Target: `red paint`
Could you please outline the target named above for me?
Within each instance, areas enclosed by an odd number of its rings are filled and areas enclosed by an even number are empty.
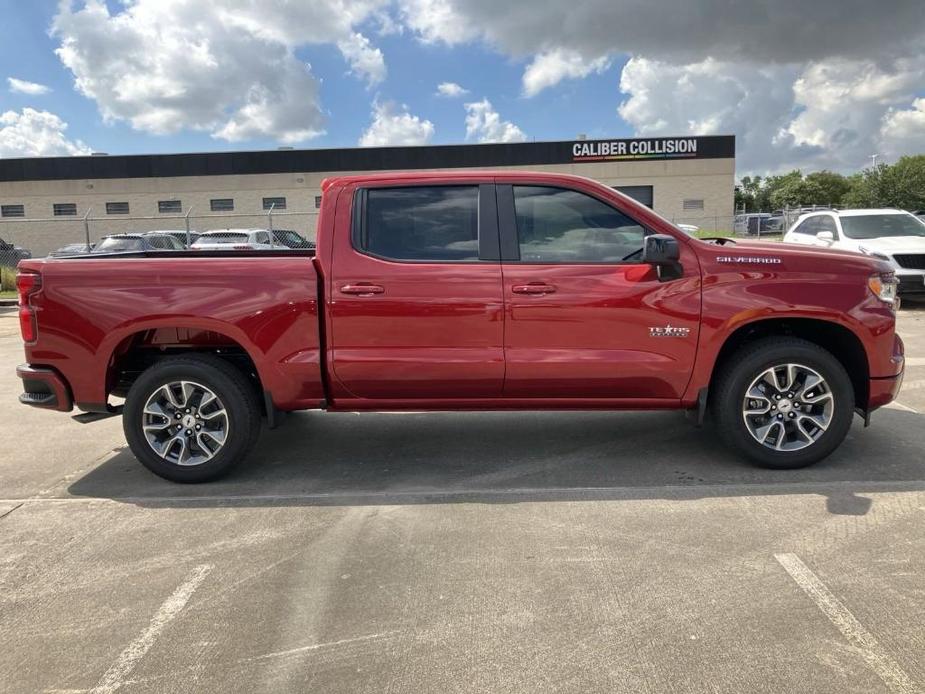
[[[331,409],[610,409],[691,407],[710,380],[720,348],[738,328],[769,318],[813,318],[847,328],[862,344],[871,373],[869,410],[895,398],[903,369],[902,344],[895,335],[895,314],[866,289],[869,275],[889,270],[884,263],[859,255],[814,248],[752,243],[718,246],[690,239],[650,210],[594,181],[571,176],[517,172],[415,172],[330,178],[324,182],[315,260],[305,256],[205,257],[198,253],[142,259],[110,257],[22,261],[20,269],[42,274],[42,286],[29,300],[37,325],[37,341],[25,347],[28,364],[48,370],[52,384],[70,395],[58,405],[105,403],[114,384],[113,364],[134,349],[239,347],[247,353],[277,407],[288,410],[318,407],[324,399]],[[415,183],[510,183],[550,185],[580,190],[616,207],[655,232],[675,236],[681,248],[682,278],[660,283],[654,268],[643,265],[545,265],[482,261],[478,263],[398,263],[359,254],[352,246],[350,233],[354,190],[359,186],[407,185]],[[650,336],[650,327],[689,328],[687,338]],[[723,262],[728,256],[781,259],[775,264]]]

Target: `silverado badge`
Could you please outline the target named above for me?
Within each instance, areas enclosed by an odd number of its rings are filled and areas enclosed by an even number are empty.
[[[649,329],[651,337],[688,337],[691,328],[683,327],[673,327],[669,324],[664,327],[650,327]]]

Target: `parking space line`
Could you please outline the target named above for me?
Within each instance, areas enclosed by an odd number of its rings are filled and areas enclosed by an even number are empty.
[[[905,366],[925,366],[925,358],[921,357],[905,357]]]
[[[925,388],[925,379],[918,379],[916,380],[904,380],[901,387],[901,391],[917,390]]]
[[[903,694],[914,694],[921,691],[874,637],[803,562],[798,556],[792,553],[774,554],[776,559],[805,593],[841,632],[851,645],[855,647],[870,668],[875,672],[891,691]]]
[[[897,401],[893,401],[885,406],[887,408],[897,409],[903,411],[914,413],[918,413],[919,412],[915,409]]]
[[[207,576],[213,567],[209,565],[200,565],[195,568],[181,585],[168,597],[155,614],[147,628],[131,643],[124,649],[115,662],[106,672],[95,687],[91,690],[91,694],[108,694],[115,691],[122,686],[125,678],[134,668],[138,662],[149,650],[159,635],[183,609],[192,595]]]

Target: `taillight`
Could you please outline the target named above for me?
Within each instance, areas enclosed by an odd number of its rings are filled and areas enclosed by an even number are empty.
[[[19,318],[22,337],[26,343],[34,343],[37,338],[37,326],[35,312],[30,302],[32,296],[40,290],[42,285],[41,274],[25,271],[21,271],[17,274],[16,281],[18,294]]]

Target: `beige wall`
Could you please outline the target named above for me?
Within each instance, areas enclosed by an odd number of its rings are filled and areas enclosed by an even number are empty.
[[[238,227],[266,227],[268,218],[262,209],[262,197],[287,197],[286,214],[274,215],[274,228],[294,229],[313,239],[317,212],[314,200],[327,173],[296,173],[193,177],[77,180],[68,181],[0,182],[0,204],[25,204],[26,218],[0,218],[0,234],[4,239],[30,249],[37,257],[65,244],[84,241],[84,225],[81,217],[91,208],[91,239],[96,240],[103,235],[130,231],[185,228],[185,220],[158,213],[158,200],[181,200],[184,214],[191,210],[190,227],[199,230]],[[568,173],[590,177],[610,186],[635,185],[653,185],[654,209],[667,218],[696,224],[705,229],[730,228],[733,209],[734,159],[703,159],[699,160],[665,160],[570,164],[496,168]],[[234,198],[234,216],[210,212],[211,198]],[[54,203],[77,203],[78,217],[51,217]],[[106,202],[129,202],[129,217],[105,214]],[[682,201],[687,198],[704,200],[704,210],[682,210]]]

